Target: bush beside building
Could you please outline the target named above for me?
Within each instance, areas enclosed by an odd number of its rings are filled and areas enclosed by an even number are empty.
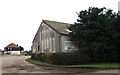
[[[87,56],[83,54],[79,54],[75,52],[76,53],[66,53],[60,52],[62,53],[57,53],[49,54],[51,53],[47,54],[33,54],[31,55],[31,59],[32,59],[40,61],[45,62],[52,64],[61,65],[76,65],[86,63],[90,62],[89,61],[89,60]]]

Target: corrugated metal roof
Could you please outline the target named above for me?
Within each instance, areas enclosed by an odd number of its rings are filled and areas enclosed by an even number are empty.
[[[69,26],[73,24],[71,24],[65,23],[53,21],[45,20],[42,21],[56,31],[61,34],[68,34],[70,33],[67,31],[65,30],[68,29]]]

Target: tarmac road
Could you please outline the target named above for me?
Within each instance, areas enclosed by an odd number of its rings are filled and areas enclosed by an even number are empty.
[[[0,63],[1,64],[2,64],[2,68],[1,65],[0,64],[0,69],[0,74],[2,70],[2,73],[64,73],[60,75],[64,75],[65,72],[65,74],[66,75],[66,73],[69,73],[69,74],[70,75],[70,73],[92,73],[96,74],[97,73],[118,73],[118,70],[103,70],[101,71],[93,69],[92,70],[90,69],[76,68],[69,68],[65,69],[67,68],[62,68],[50,67],[46,67],[34,65],[29,63],[24,60],[31,57],[29,56],[13,56],[9,55],[5,56],[0,56],[0,60],[3,60],[1,61],[3,62],[0,61]],[[76,75],[80,75],[78,74],[73,74]],[[53,74],[56,75],[58,74]],[[86,74],[88,75],[90,74]]]
[[[39,66],[31,64],[25,61],[25,59],[30,58],[30,56],[12,56],[8,55],[10,56],[2,56],[2,73],[44,73],[59,72],[65,72],[63,71],[59,71],[55,69],[50,69],[46,67]]]
[[[46,67],[34,65],[29,63],[24,60],[31,57],[29,56],[14,56],[8,55],[6,56],[2,56],[2,73],[71,73],[72,72],[71,69],[58,68],[54,67]]]

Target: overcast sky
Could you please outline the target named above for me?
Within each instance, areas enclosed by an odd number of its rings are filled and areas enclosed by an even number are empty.
[[[76,12],[78,12],[82,10],[88,9],[90,7],[104,7],[109,8],[115,11],[116,13],[118,10],[118,4],[119,0],[0,0],[0,49],[4,49],[4,47],[10,43],[13,43],[18,44],[24,47],[26,49],[24,50],[29,50],[31,48],[32,42],[33,39],[42,20],[42,19],[49,20],[57,21],[61,22],[72,23],[76,22],[77,16]]]

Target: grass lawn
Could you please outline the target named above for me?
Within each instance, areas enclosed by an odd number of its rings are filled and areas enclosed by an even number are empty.
[[[96,67],[101,68],[116,68],[116,69],[120,68],[120,63],[95,63],[89,64],[75,65],[63,65],[65,66],[61,65],[55,65],[43,62],[35,60],[29,58],[25,60],[31,63],[37,65],[46,66],[50,66],[54,67],[52,66],[57,67],[69,67],[74,68],[75,66],[75,68],[79,67],[77,68],[82,67],[94,67],[98,68]]]
[[[30,58],[26,59],[27,62],[37,65],[46,66],[58,66],[56,65],[50,64],[48,63],[35,60],[34,60]]]
[[[120,63],[91,63],[93,64],[88,64],[76,65],[71,65],[66,67],[94,67],[98,68],[96,67],[101,68],[120,68]]]

